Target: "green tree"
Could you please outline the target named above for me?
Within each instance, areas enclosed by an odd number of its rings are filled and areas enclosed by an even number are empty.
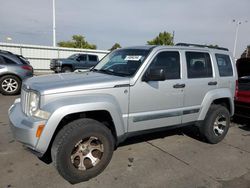
[[[250,45],[247,46],[247,47],[241,55],[241,58],[250,58]]]
[[[150,45],[174,45],[173,40],[173,35],[170,33],[165,31],[161,33],[160,31],[159,35],[150,41],[148,41],[146,42]]]
[[[110,51],[112,51],[116,49],[121,48],[121,45],[119,43],[115,43],[109,50]]]
[[[71,41],[62,41],[58,42],[58,46],[61,47],[77,48],[92,49],[96,49],[97,47],[96,45],[88,43],[85,39],[85,37],[81,35],[73,35]]]

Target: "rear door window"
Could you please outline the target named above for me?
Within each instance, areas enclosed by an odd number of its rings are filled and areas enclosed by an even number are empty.
[[[232,65],[229,55],[221,54],[215,54],[216,59],[219,71],[219,75],[222,77],[233,76],[233,72]]]
[[[193,79],[194,78],[208,78],[213,76],[211,61],[211,59],[209,53],[203,52],[186,52],[187,69],[188,77],[189,78]]]
[[[0,64],[5,64],[5,62],[2,56],[0,56]]]
[[[9,58],[3,56],[3,58],[6,64],[17,64],[17,63]]]
[[[97,56],[93,55],[88,55],[89,59],[89,61],[92,61],[97,62],[98,60]]]
[[[87,61],[87,56],[85,55],[81,55],[76,59],[79,59],[79,61]]]

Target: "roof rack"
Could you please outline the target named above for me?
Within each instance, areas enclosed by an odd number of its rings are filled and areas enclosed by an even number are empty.
[[[186,46],[186,47],[190,46],[204,48],[218,49],[219,50],[230,51],[226,48],[220,47],[211,46],[207,45],[194,44],[188,43],[178,43],[174,46]]]

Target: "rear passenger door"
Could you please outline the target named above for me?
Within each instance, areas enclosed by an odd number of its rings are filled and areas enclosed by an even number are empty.
[[[81,54],[83,55],[79,55],[76,60],[77,60],[75,67],[75,69],[86,69],[88,67],[87,62],[87,55],[85,54]]]
[[[7,70],[6,64],[3,57],[0,55],[0,74],[6,72]]]
[[[186,65],[187,75],[185,80],[185,84],[186,86],[184,92],[184,107],[185,107],[189,108],[184,112],[183,111],[182,123],[192,122],[193,121],[197,120],[199,112],[203,100],[205,96],[209,91],[217,88],[217,83],[218,85],[214,72],[214,68],[212,64],[211,55],[207,52],[189,51],[185,51]]]
[[[88,68],[90,68],[94,66],[98,63],[98,56],[94,55],[88,55],[88,63],[87,64]]]
[[[183,89],[184,87],[181,75],[180,53],[177,51],[161,51],[151,61],[149,66],[143,74],[141,78],[137,81],[135,85],[130,88],[129,120],[129,126],[128,131],[131,132],[144,130],[181,124],[182,111],[183,103]],[[162,81],[143,81],[143,76],[149,71],[156,68],[163,69],[166,73],[166,80]]]

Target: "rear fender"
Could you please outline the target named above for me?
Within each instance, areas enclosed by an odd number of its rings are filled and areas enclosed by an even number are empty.
[[[224,88],[220,88],[222,89],[218,89],[210,91],[206,94],[202,102],[202,107],[199,115],[198,120],[204,120],[209,109],[211,105],[216,99],[227,98],[230,102],[230,111],[231,117],[234,113],[234,107],[233,96],[230,89]]]

